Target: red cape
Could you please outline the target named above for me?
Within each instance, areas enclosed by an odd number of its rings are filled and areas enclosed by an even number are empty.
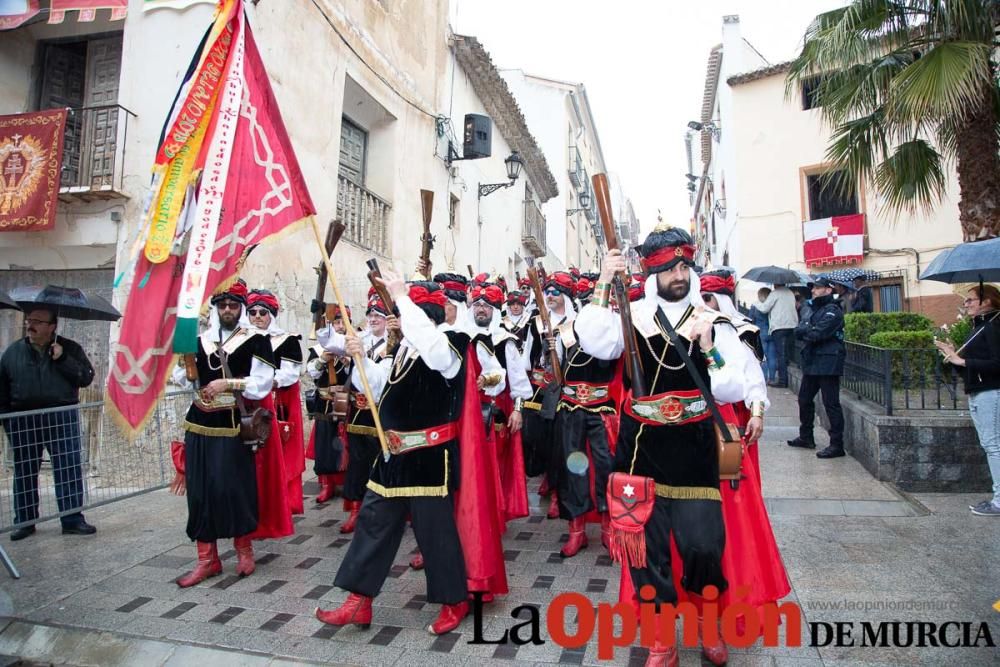
[[[756,607],[781,599],[789,593],[790,587],[760,490],[760,479],[755,457],[743,456],[742,480],[738,490],[733,490],[728,482],[721,482],[722,507],[726,533],[726,544],[722,560],[723,571],[730,587],[721,598],[723,606],[735,601],[745,602]],[[672,537],[671,539],[671,569],[675,588],[678,593],[678,601],[686,601],[686,595],[680,584],[684,569]],[[622,567],[620,581],[620,601],[631,601],[637,605],[636,595],[628,571]],[[741,420],[733,405],[718,404],[725,420],[735,421],[745,428],[746,422]]]
[[[294,533],[294,525],[286,496],[288,476],[286,474],[279,433],[276,423],[264,447],[258,449],[255,457],[257,477],[258,513],[258,527],[249,537],[253,539],[263,539],[285,537]],[[258,402],[248,401],[248,406],[259,406],[274,412],[274,402],[270,394],[264,399]]]
[[[474,346],[469,345],[466,352],[464,392],[459,420],[459,472],[460,486],[454,497],[456,523],[463,549],[469,590],[489,592],[495,595],[507,594],[508,590],[502,541],[503,525],[500,515],[500,491],[498,487],[499,472],[496,465],[495,446],[492,438],[487,440],[485,432],[476,383],[481,371]]]
[[[498,462],[504,527],[508,521],[529,516],[530,512],[526,482],[527,478],[524,461],[521,437],[521,432],[511,433],[508,426],[504,425],[502,432],[494,432]],[[496,405],[506,415],[510,415],[513,409],[513,402],[508,388],[496,400]]]
[[[280,413],[286,417],[291,433],[286,441],[280,442],[286,477],[286,496],[290,511],[294,514],[304,514],[302,480],[302,475],[305,469],[302,402],[300,392],[300,384],[297,382],[289,386],[275,390],[276,404]]]

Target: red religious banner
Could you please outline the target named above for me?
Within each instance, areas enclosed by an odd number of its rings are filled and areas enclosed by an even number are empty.
[[[64,134],[67,112],[64,108],[32,113],[0,116],[0,231],[37,231],[51,229],[55,225],[56,203],[60,182]]]

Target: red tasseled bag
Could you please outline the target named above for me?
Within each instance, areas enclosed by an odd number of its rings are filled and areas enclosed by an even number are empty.
[[[612,559],[627,567],[646,568],[646,546],[644,528],[652,515],[655,499],[655,482],[653,478],[616,472],[609,476],[607,495],[611,532],[609,551]]]

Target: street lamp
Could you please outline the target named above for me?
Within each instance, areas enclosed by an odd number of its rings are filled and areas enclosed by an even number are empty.
[[[513,151],[510,155],[504,162],[506,167],[509,182],[504,183],[486,184],[479,184],[478,189],[478,197],[482,198],[500,189],[512,186],[518,178],[522,169],[524,163],[517,151]]]
[[[566,212],[567,216],[583,211],[590,210],[591,197],[589,192],[586,190],[578,194],[578,202],[580,206],[579,208],[569,209]]]
[[[721,141],[721,127],[713,121],[710,121],[703,123],[696,121],[691,121],[686,125],[692,130],[698,132],[708,131],[716,141]]]

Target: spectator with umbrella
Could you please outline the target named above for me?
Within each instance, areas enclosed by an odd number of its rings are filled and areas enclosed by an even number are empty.
[[[799,282],[800,276],[792,270],[774,266],[752,268],[742,278],[757,282],[774,284],[774,288],[764,301],[755,306],[760,313],[768,315],[769,333],[774,345],[776,356],[775,362],[777,381],[768,382],[768,386],[788,388],[788,348],[791,343],[793,334],[798,323],[798,317],[794,295],[787,285]]]
[[[967,290],[964,305],[972,319],[973,331],[963,345],[957,351],[951,343],[939,341],[934,343],[944,356],[945,361],[955,366],[963,377],[971,415],[982,446],[986,454],[993,484],[993,496],[969,508],[973,514],[980,516],[1000,516],[1000,290],[984,281],[1000,280],[1000,238],[961,244],[940,254],[921,275],[921,279],[929,279],[952,284],[966,282],[977,283]]]
[[[43,288],[18,288],[11,296],[24,313],[25,336],[8,347],[0,358],[0,413],[49,409],[44,412],[1,420],[12,448],[15,469],[13,494],[17,528],[11,534],[11,541],[21,540],[34,533],[39,504],[38,477],[43,450],[48,450],[52,463],[57,502],[61,517],[63,534],[90,535],[97,529],[86,522],[82,513],[83,495],[80,419],[77,409],[62,409],[79,403],[79,390],[90,385],[94,378],[94,369],[82,347],[76,342],[56,334],[59,318],[116,321],[121,315],[103,298],[86,295],[78,289],[50,285]]]

